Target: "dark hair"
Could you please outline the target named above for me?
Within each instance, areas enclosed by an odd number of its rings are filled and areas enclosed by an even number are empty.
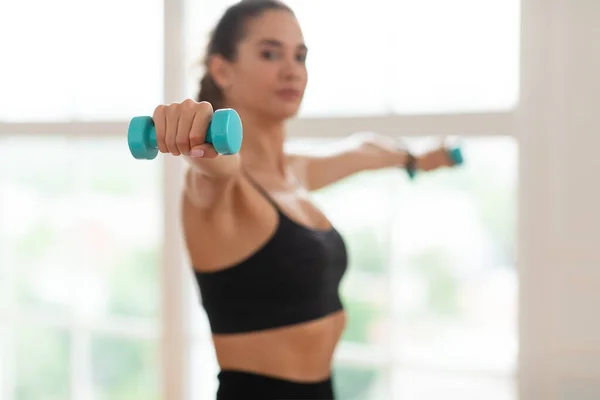
[[[212,104],[214,111],[223,107],[223,94],[211,75],[208,67],[211,56],[215,55],[219,55],[230,61],[234,61],[236,56],[238,44],[244,36],[246,23],[248,19],[256,17],[268,10],[284,10],[292,13],[292,10],[286,5],[280,1],[276,0],[242,0],[237,3],[229,7],[219,21],[213,31],[208,44],[204,60],[205,71],[204,75],[200,81],[200,89],[196,101],[206,101]]]

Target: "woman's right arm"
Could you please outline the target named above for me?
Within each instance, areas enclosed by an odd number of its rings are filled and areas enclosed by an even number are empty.
[[[185,193],[197,207],[206,208],[213,208],[219,205],[224,205],[224,199],[238,180],[241,170],[240,154],[230,155],[218,155],[213,146],[205,141],[207,130],[213,115],[213,109],[210,103],[188,99],[180,103],[156,106],[153,116],[158,147],[161,153],[169,153],[175,156],[184,156],[190,165],[185,182]]]

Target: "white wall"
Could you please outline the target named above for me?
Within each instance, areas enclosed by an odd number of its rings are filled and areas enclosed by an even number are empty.
[[[520,274],[521,329],[520,390],[521,400],[577,400],[600,399],[600,249],[596,247],[600,241],[600,187],[597,182],[600,160],[600,2],[596,0],[523,0],[522,101],[518,116],[521,137],[520,218],[519,262]]]

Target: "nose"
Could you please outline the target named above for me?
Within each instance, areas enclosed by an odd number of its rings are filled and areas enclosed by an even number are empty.
[[[303,72],[303,66],[293,57],[286,57],[282,64],[283,64],[281,70],[282,78],[287,81],[296,81],[300,80]]]

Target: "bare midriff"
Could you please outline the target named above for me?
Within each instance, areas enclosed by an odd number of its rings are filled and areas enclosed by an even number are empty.
[[[256,332],[224,335],[212,335],[218,363],[221,369],[242,371],[254,373],[301,382],[321,381],[330,377],[332,361],[335,350],[343,332],[346,322],[345,312],[342,310],[316,320],[285,327]]]

